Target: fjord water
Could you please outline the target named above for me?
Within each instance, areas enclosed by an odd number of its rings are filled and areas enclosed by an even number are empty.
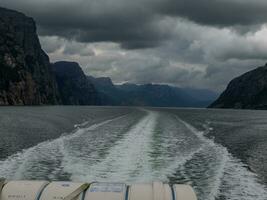
[[[267,200],[267,111],[245,111],[194,109],[105,107],[88,107],[52,106],[50,107],[1,107],[0,112],[0,176],[11,179],[39,179],[85,181],[101,181],[146,182],[157,180],[173,183],[188,183],[193,186],[200,200]]]

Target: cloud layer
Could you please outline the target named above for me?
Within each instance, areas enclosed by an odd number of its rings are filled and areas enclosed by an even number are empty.
[[[267,28],[265,24],[267,20],[267,0],[197,0],[137,0],[133,1],[127,0],[24,0],[1,0],[0,5],[21,11],[32,17],[37,21],[40,38],[43,47],[48,53],[53,61],[60,60],[74,60],[80,63],[88,74],[99,76],[111,76],[115,82],[122,82],[129,81],[139,83],[151,82],[160,83],[166,83],[186,87],[196,87],[209,88],[220,92],[231,78],[259,65],[263,65],[267,59]]]

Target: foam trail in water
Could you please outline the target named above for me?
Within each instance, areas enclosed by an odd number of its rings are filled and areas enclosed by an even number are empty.
[[[184,124],[186,128],[187,128],[199,138],[199,140],[203,142],[203,144],[204,148],[202,149],[205,153],[206,150],[206,154],[213,153],[217,154],[220,158],[219,163],[214,164],[217,167],[216,172],[217,173],[213,175],[212,180],[209,187],[209,191],[206,192],[205,197],[208,200],[212,200],[216,198],[219,193],[221,182],[224,172],[225,163],[226,163],[228,158],[227,155],[228,154],[226,149],[216,144],[211,140],[207,138],[203,135],[203,132],[199,131],[191,125],[177,117],[177,120]],[[208,152],[208,151],[212,151],[213,152]]]
[[[175,176],[178,169],[182,174],[183,170],[181,170],[187,161],[192,159],[198,152],[202,151],[203,146],[198,140],[198,139],[194,134],[188,133],[187,129],[181,123],[177,123],[177,120],[174,115],[164,113],[160,113],[159,119],[157,125],[153,138],[153,143],[150,155],[151,158],[152,172],[154,180],[158,180],[166,182],[169,181],[169,178]],[[183,173],[183,177],[187,176]]]
[[[33,147],[29,148],[10,156],[6,159],[0,162],[0,177],[3,177],[11,179],[18,179],[29,178],[38,179],[38,176],[40,176],[42,170],[47,170],[45,171],[51,170],[53,164],[55,164],[59,161],[58,157],[62,156],[62,148],[64,141],[72,138],[77,137],[89,131],[94,130],[98,128],[115,120],[117,120],[125,116],[125,115],[118,117],[94,124],[88,127],[81,128],[77,128],[72,134],[67,135],[63,135],[56,139],[49,141],[42,142]],[[46,168],[39,162],[48,158],[50,159],[51,165]],[[76,126],[80,127],[87,124],[84,123]]]
[[[78,161],[74,158],[66,156],[64,166],[64,170],[71,174],[73,180],[95,181],[124,181],[128,182],[135,181],[150,180],[151,170],[149,163],[149,155],[151,138],[155,127],[158,116],[156,112],[147,111],[147,115],[144,117],[127,132],[122,139],[117,141],[104,158],[97,163],[92,165],[84,165],[84,162]]]
[[[259,183],[255,174],[247,170],[242,163],[231,155],[226,148],[216,143],[212,140],[204,136],[203,132],[199,131],[191,125],[184,121],[178,118],[186,127],[198,136],[201,141],[205,142],[207,146],[213,147],[213,151],[215,151],[217,155],[220,160],[220,165],[217,166],[217,175],[214,177],[212,182],[213,186],[205,198],[209,200],[221,199],[238,200],[267,200],[267,191],[265,186]]]
[[[266,186],[263,185],[258,182],[256,174],[255,174],[251,172],[239,161],[229,154],[229,158],[227,164],[226,162],[225,171],[221,187],[224,192],[221,195],[222,197],[233,200],[238,200],[242,199],[247,200],[266,200],[267,198],[267,190]]]

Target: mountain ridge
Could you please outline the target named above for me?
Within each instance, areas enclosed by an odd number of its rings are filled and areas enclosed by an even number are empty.
[[[91,76],[87,76],[89,80],[91,80],[100,93],[100,97],[104,105],[117,105],[140,106],[144,106],[167,107],[205,107],[209,105],[217,96],[217,94],[210,91],[209,97],[205,99],[204,97],[197,99],[195,91],[202,91],[197,89],[192,89],[192,91],[187,92],[187,89],[180,88],[164,84],[151,84],[153,83],[145,84],[135,84],[131,83],[119,84],[113,84],[112,80],[108,77],[102,77],[96,78]],[[103,82],[100,81],[105,79],[105,83],[109,82],[103,88]]]
[[[62,103],[65,105],[98,105],[98,99],[97,92],[94,86],[87,78],[78,63],[74,62],[66,61],[59,61],[52,64],[59,90],[60,96],[61,94]]]
[[[265,65],[252,70],[245,73],[231,80],[224,92],[219,96],[219,98],[210,105],[209,108],[223,108],[246,109],[267,109],[267,62]]]

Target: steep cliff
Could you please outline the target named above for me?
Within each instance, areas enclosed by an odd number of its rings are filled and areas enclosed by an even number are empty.
[[[267,63],[266,65],[253,70],[246,73],[232,80],[229,84],[224,92],[220,96],[216,101],[209,106],[211,108],[224,108],[247,109],[267,109]]]
[[[53,68],[56,75],[56,78],[60,94],[62,101],[63,104],[68,105],[98,105],[99,103],[98,96],[95,88],[88,78],[85,75],[78,63],[72,62],[61,61],[53,64]]]
[[[38,37],[36,33],[36,28],[34,20],[21,13],[3,8],[0,8],[0,105],[29,105],[52,104],[60,103],[59,95],[57,90],[57,86],[51,68],[48,57],[41,48]]]

